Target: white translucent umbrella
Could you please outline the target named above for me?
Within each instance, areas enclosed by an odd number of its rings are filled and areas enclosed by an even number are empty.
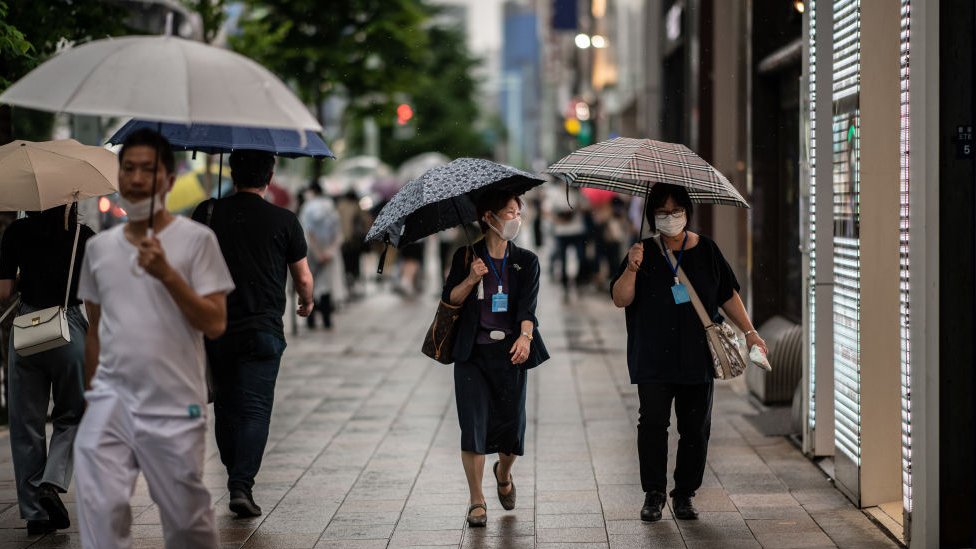
[[[321,126],[289,88],[267,69],[250,59],[231,51],[172,36],[130,36],[99,40],[66,50],[33,70],[0,95],[0,103],[49,111],[102,116],[126,116],[162,122],[216,124],[321,131]]]
[[[107,195],[117,191],[118,162],[115,154],[101,147],[84,145],[74,140],[35,142],[18,140],[0,147],[0,211],[40,211],[87,198]]]

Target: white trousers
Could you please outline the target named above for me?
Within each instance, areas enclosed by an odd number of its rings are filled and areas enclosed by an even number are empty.
[[[210,495],[202,481],[205,446],[206,424],[205,418],[141,416],[132,413],[112,391],[103,388],[86,394],[88,405],[75,440],[74,450],[78,521],[83,548],[95,549],[128,548],[132,546],[131,530],[132,518],[130,503],[139,471],[146,477],[151,498],[159,508],[166,549],[211,549],[217,547],[218,541]]]

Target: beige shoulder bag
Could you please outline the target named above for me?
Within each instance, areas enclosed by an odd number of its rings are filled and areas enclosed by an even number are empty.
[[[709,348],[713,363],[713,376],[718,379],[731,379],[740,375],[744,372],[748,363],[740,348],[736,334],[728,322],[714,323],[708,315],[701,301],[689,279],[679,265],[677,274],[681,283],[686,287],[691,301],[704,327]],[[672,252],[664,247],[659,238],[654,238],[663,253],[668,253],[673,265],[678,263]]]
[[[63,306],[56,306],[43,309],[15,317],[13,323],[13,331],[14,349],[21,356],[28,356],[59,347],[70,343],[70,331],[67,316],[67,310],[80,231],[80,223],[76,221],[76,228],[69,269],[66,292]]]

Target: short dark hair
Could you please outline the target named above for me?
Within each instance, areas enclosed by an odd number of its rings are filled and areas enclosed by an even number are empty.
[[[487,191],[480,196],[476,203],[476,208],[479,225],[483,234],[487,232],[489,227],[482,219],[485,213],[498,211],[504,208],[510,200],[515,200],[520,210],[524,207],[524,203],[518,195],[511,192],[503,191]]]
[[[686,218],[690,223],[694,210],[694,206],[685,187],[671,184],[659,183],[653,185],[647,198],[646,215],[648,221],[654,228],[653,221],[654,211],[659,208],[663,207],[669,198],[673,199],[678,206],[685,209],[686,213]]]
[[[150,128],[142,128],[133,132],[126,137],[119,152],[118,159],[120,166],[122,163],[126,152],[129,148],[137,146],[146,146],[155,150],[159,159],[169,174],[175,173],[175,156],[171,145],[167,139],[158,132]]]
[[[235,186],[239,188],[260,188],[268,185],[274,170],[275,158],[272,152],[240,149],[232,152],[229,159],[232,179]]]

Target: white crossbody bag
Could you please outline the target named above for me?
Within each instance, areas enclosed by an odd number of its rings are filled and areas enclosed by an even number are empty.
[[[67,310],[81,224],[76,222],[76,228],[69,269],[64,305],[46,308],[15,317],[13,323],[13,338],[15,351],[21,356],[28,356],[66,345],[71,342]]]

